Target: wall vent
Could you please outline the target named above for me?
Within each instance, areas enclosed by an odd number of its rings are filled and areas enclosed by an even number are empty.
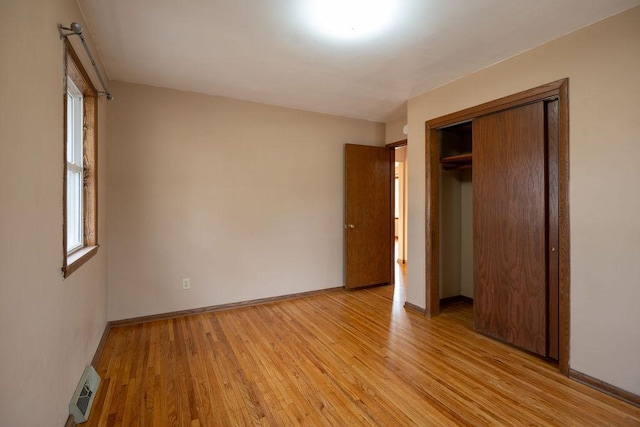
[[[87,421],[95,396],[97,390],[101,380],[98,374],[92,366],[88,365],[85,369],[78,385],[69,404],[69,411],[71,415],[73,415],[75,423],[81,423]]]

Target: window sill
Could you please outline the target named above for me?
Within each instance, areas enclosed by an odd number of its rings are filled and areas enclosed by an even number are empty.
[[[66,257],[66,262],[62,269],[63,277],[65,278],[72,274],[76,270],[95,255],[98,251],[99,245],[89,246],[81,249],[67,256]]]

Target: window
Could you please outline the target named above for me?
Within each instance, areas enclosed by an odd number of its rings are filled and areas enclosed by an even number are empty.
[[[97,164],[96,153],[97,93],[69,42],[65,40],[65,67],[66,71],[64,105],[64,117],[65,139],[64,143],[63,240],[64,257],[62,270],[64,277],[67,277],[94,255],[97,251]]]
[[[72,80],[67,80],[67,92],[66,113],[67,117],[66,142],[67,197],[66,202],[67,239],[66,244],[67,255],[84,247],[83,212],[83,150],[82,125],[83,113],[83,96]]]

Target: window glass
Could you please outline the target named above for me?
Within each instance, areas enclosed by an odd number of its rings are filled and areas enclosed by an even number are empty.
[[[84,246],[83,237],[83,202],[82,198],[83,190],[83,140],[82,136],[83,128],[82,94],[70,78],[68,79],[67,86],[67,201],[67,249],[67,254]]]

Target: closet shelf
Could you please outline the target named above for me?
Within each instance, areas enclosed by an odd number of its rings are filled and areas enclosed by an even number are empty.
[[[444,168],[448,170],[450,169],[467,168],[471,167],[472,161],[472,153],[464,153],[464,154],[449,156],[441,158],[440,161]]]

